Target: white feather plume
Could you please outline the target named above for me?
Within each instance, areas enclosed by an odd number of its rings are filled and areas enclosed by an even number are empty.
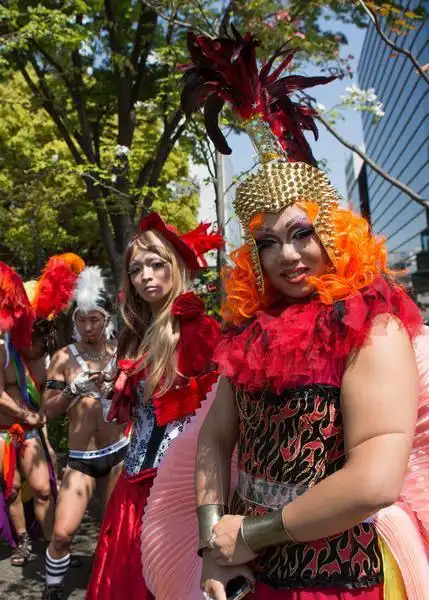
[[[105,281],[100,268],[96,266],[91,266],[85,268],[80,274],[77,281],[74,298],[77,309],[85,313],[94,310],[100,310],[100,309],[96,301],[101,299],[104,291],[104,294],[106,292]]]
[[[106,317],[105,328],[104,332],[107,340],[114,338],[114,327],[111,316],[99,303],[104,304],[104,297],[107,293],[105,280],[99,267],[93,266],[91,267],[86,267],[79,275],[75,291],[74,300],[76,305],[73,315],[73,337],[76,341],[80,341],[81,337],[78,331],[75,320],[76,312],[79,311],[86,313],[95,310],[102,312]]]

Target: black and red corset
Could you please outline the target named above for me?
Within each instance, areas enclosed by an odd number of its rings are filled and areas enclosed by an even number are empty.
[[[231,512],[236,515],[261,514],[281,506],[343,467],[345,460],[343,427],[340,406],[340,389],[334,386],[314,384],[287,390],[279,395],[268,392],[251,393],[235,389],[240,423],[238,450],[239,480],[232,502]],[[253,566],[257,578],[273,587],[287,589],[315,587],[337,587],[353,589],[368,588],[382,582],[382,561],[376,533],[372,522],[365,522],[341,534],[317,541],[268,548],[257,557]]]

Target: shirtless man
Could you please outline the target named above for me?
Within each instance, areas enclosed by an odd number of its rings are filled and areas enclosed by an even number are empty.
[[[8,429],[15,424],[21,425],[24,430],[24,440],[16,450],[17,463],[14,472],[12,488],[6,491],[6,498],[9,515],[15,529],[18,544],[12,552],[11,563],[15,566],[23,566],[28,560],[31,549],[31,542],[27,532],[23,505],[20,492],[21,486],[21,472],[33,494],[35,515],[42,527],[45,539],[50,540],[52,533],[54,508],[50,485],[49,469],[45,449],[42,443],[41,432],[45,419],[37,410],[31,408],[25,403],[17,376],[17,363],[20,362],[28,370],[27,381],[30,375],[35,385],[31,392],[38,394],[38,390],[43,389],[46,379],[46,365],[45,342],[43,330],[35,329],[32,334],[32,347],[19,349],[19,354],[8,341],[0,345],[0,465],[3,465],[3,455],[9,438]],[[27,387],[27,394],[31,390]]]
[[[111,320],[112,305],[106,293],[100,270],[96,267],[87,267],[79,276],[75,297],[74,320],[77,342],[60,350],[54,355],[49,371],[43,405],[46,415],[50,418],[69,412],[68,464],[64,474],[56,508],[54,530],[51,543],[46,551],[46,584],[43,600],[59,600],[62,596],[62,585],[65,574],[70,564],[70,548],[72,540],[83,518],[85,511],[98,483],[103,503],[105,506],[120,473],[128,442],[123,427],[105,421],[109,407],[107,396],[111,388],[116,368],[116,347],[109,339],[112,327]]]

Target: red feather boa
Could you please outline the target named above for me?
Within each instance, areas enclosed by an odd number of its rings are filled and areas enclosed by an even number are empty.
[[[12,341],[15,347],[19,349],[27,348],[31,346],[31,336],[34,319],[34,314],[27,296],[22,280],[15,270],[4,263],[0,261],[0,331],[4,333],[10,332]]]
[[[260,390],[269,390],[279,395],[284,389],[317,383],[340,386],[349,356],[366,342],[374,319],[378,316],[394,317],[401,322],[411,339],[421,332],[422,319],[418,308],[401,287],[378,277],[373,284],[361,290],[351,297],[331,305],[322,304],[317,297],[306,303],[281,306],[257,313],[256,317],[243,327],[230,330],[218,345],[214,358],[219,368],[219,372],[229,378],[235,386],[254,392]]]

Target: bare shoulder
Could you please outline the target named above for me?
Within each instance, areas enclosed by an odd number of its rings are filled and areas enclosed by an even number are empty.
[[[116,354],[117,350],[117,344],[116,340],[109,340],[107,344],[107,350],[110,355],[113,356]]]
[[[369,438],[394,432],[406,433],[411,439],[415,423],[419,393],[419,380],[414,350],[408,333],[400,321],[390,315],[379,315],[373,322],[367,341],[359,350],[343,375],[341,386],[341,406],[348,447],[352,448]]]
[[[351,370],[357,362],[364,364],[373,369],[381,362],[382,363],[388,360],[400,363],[403,356],[407,359],[415,360],[415,356],[412,343],[405,327],[400,320],[391,314],[380,314],[373,319],[367,338],[361,347],[353,351],[349,358],[347,371]]]
[[[49,374],[64,372],[67,365],[71,357],[67,346],[60,349],[54,354],[50,363],[49,370]]]
[[[378,316],[373,320],[367,341],[360,352],[361,355],[372,361],[373,366],[384,361],[391,361],[399,365],[404,358],[414,359],[414,352],[411,340],[403,324],[395,316],[382,314]]]
[[[390,339],[396,338],[409,339],[406,329],[402,322],[395,316],[389,313],[383,313],[376,316],[373,320],[371,325],[370,334],[373,337],[378,335],[391,338]]]

